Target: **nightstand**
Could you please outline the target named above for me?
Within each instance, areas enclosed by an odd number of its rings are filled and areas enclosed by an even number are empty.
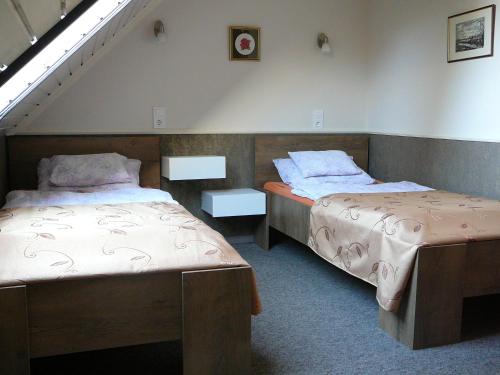
[[[228,217],[241,216],[262,215],[266,214],[266,193],[253,189],[245,188],[243,189],[213,190],[202,192],[202,209],[214,217]]]
[[[225,156],[162,156],[162,176],[167,178],[172,181],[187,180],[220,179],[226,178],[226,169]]]

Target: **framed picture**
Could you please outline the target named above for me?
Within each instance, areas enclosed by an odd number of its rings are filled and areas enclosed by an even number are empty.
[[[247,26],[229,26],[229,57],[231,61],[260,61],[260,28]]]
[[[495,13],[496,9],[495,4],[452,16],[448,18],[448,62],[454,62],[493,56],[494,46]]]

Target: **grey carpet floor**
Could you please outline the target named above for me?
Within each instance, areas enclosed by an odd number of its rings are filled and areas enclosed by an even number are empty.
[[[376,302],[374,288],[329,265],[304,247],[294,242],[286,242],[275,246],[271,252],[262,251],[254,244],[237,245],[238,251],[255,267],[264,310],[263,314],[253,318],[252,329],[253,373],[269,375],[286,374],[322,375],[333,374],[500,374],[500,296],[467,300],[464,309],[463,341],[459,344],[417,351],[412,351],[394,341],[378,328],[377,321],[378,308]],[[32,361],[32,373],[56,375],[103,374],[181,374],[180,343],[165,343],[40,359]]]

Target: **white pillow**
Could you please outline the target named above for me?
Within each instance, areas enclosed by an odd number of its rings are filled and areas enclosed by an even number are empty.
[[[360,169],[354,162],[351,157],[347,155],[344,151],[334,150],[328,151],[311,151],[289,152],[289,156],[294,162],[300,171],[303,177],[332,176],[343,176],[360,174]]]
[[[130,183],[118,183],[87,187],[75,186],[61,187],[50,185],[50,178],[52,171],[51,159],[45,158],[40,160],[38,167],[38,190],[43,191],[62,191],[85,192],[90,192],[112,190],[124,188],[131,188],[138,187],[140,182],[139,172],[140,174],[141,160],[127,159],[125,165],[128,174],[131,181]]]
[[[376,181],[364,171],[358,167],[359,174],[355,175],[339,176],[325,176],[304,178],[292,159],[288,158],[289,159],[275,159],[273,161],[283,182],[290,185],[296,183],[307,181],[318,183],[334,183],[357,184],[369,185]]]

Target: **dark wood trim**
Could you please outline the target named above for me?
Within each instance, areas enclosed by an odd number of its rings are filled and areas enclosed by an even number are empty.
[[[31,46],[10,64],[6,70],[0,73],[0,87],[16,74],[21,69],[28,63],[41,51],[58,36],[77,19],[98,0],[82,0],[79,4],[68,13],[65,18],[59,21],[49,30],[42,36],[40,36],[35,44]]]
[[[212,375],[237,374],[246,375],[250,373],[250,366],[251,348],[250,344],[251,330],[251,299],[252,271],[249,267],[220,270],[183,272],[182,279],[183,328],[182,338],[183,342],[183,369],[185,375],[196,375],[201,374]]]
[[[24,286],[0,288],[0,374],[23,375],[29,375],[30,371],[30,357],[29,342],[27,301],[26,287]]]

